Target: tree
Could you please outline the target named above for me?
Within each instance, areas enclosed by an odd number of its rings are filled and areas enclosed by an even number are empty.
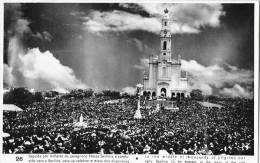
[[[38,102],[43,101],[44,97],[43,99],[43,96],[41,92],[35,92],[34,99],[34,100]]]
[[[216,101],[214,100],[218,100],[218,97],[215,95],[211,95],[207,96],[207,99],[211,101],[211,100]]]
[[[34,97],[32,93],[30,92],[25,88],[21,87],[22,88],[15,88],[4,94],[3,101],[4,104],[14,104],[18,106],[19,107],[23,108],[33,103],[34,99]]]
[[[85,89],[84,92],[84,97],[88,98],[86,97],[92,97],[94,93],[93,89],[89,88],[90,89]]]
[[[203,100],[203,95],[201,90],[199,89],[195,89],[191,91],[190,95],[192,99],[197,100],[201,100],[199,101]]]
[[[76,89],[71,91],[68,96],[71,97],[81,98],[86,97],[87,98],[93,96],[94,92],[93,89],[89,88],[84,90],[82,89]]]
[[[123,98],[129,98],[131,95],[127,93],[124,92],[121,96]]]
[[[112,90],[114,91],[110,90],[103,90],[102,92],[104,95],[105,96],[120,97],[120,92],[116,91]]]
[[[58,96],[60,94],[56,91],[48,91],[47,93],[46,91],[45,97],[52,98]]]
[[[99,93],[95,93],[95,96],[99,97],[104,96],[103,92],[97,92]]]

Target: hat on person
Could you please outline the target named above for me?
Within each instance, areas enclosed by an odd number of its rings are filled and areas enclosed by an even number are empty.
[[[18,146],[19,149],[21,149],[25,147],[21,145],[22,146]]]
[[[144,154],[145,152],[149,152],[150,151],[150,147],[147,145],[146,145],[143,150]]]
[[[40,153],[44,153],[44,149],[43,146],[39,146],[39,148],[38,152]]]
[[[27,141],[23,144],[27,146],[31,145],[31,142]]]

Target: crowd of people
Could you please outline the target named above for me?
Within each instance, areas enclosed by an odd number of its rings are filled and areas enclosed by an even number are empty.
[[[11,135],[3,138],[3,153],[7,154],[22,153],[49,153],[96,154],[159,154],[164,153],[169,154],[222,155],[254,155],[254,109],[253,100],[236,101],[231,104],[228,100],[222,108],[209,108],[191,99],[182,99],[178,105],[180,109],[176,111],[161,108],[160,110],[154,111],[158,108],[146,106],[141,98],[141,109],[142,119],[137,120],[133,118],[137,107],[137,101],[136,97],[130,97],[115,103],[103,103],[109,99],[102,97],[78,98],[64,98],[60,98],[34,103],[21,112],[4,112],[3,123],[3,131]],[[83,123],[78,122],[81,115],[83,118]]]

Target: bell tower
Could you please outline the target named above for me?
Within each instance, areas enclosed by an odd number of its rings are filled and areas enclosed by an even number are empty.
[[[151,99],[153,97],[157,97],[162,96],[160,97],[174,98],[172,97],[179,98],[184,97],[188,95],[188,81],[187,76],[182,78],[181,71],[181,59],[179,54],[177,59],[171,59],[171,41],[170,22],[169,11],[165,8],[164,13],[162,20],[162,25],[159,38],[160,42],[159,51],[156,56],[151,56],[149,60],[149,78],[144,74],[144,86],[141,91],[143,96],[147,97],[147,99]]]
[[[174,98],[172,97],[179,98],[184,97],[188,95],[188,90],[187,92],[188,85],[188,81],[187,76],[182,78],[181,71],[181,59],[179,54],[177,59],[171,59],[171,41],[170,22],[169,11],[165,8],[164,13],[162,20],[162,25],[159,38],[160,42],[159,51],[156,56],[151,56],[149,60],[149,76],[148,78],[144,72],[144,86],[141,91],[143,96],[147,97],[147,99],[151,99],[153,97],[157,97],[162,96],[160,97]]]
[[[171,59],[171,39],[170,26],[169,13],[167,9],[165,9],[164,12],[164,16],[162,20],[162,27],[160,33],[160,41],[159,58],[159,62],[165,61],[163,60],[170,61]]]

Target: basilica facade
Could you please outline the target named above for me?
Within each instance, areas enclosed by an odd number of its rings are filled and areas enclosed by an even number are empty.
[[[143,86],[140,93],[144,96],[150,97],[150,98],[154,97],[158,97],[160,96],[168,98],[175,97],[185,97],[189,94],[187,90],[188,84],[187,73],[181,71],[181,62],[180,55],[174,57],[177,59],[172,59],[171,44],[171,39],[170,22],[169,13],[167,9],[164,12],[164,16],[162,20],[162,27],[160,33],[160,43],[159,54],[155,56],[151,54],[149,61],[149,72],[148,76],[144,71]]]

